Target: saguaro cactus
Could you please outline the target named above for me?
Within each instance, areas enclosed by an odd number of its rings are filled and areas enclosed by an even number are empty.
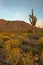
[[[34,13],[32,8],[32,15],[29,15],[30,18],[29,19],[33,29],[32,28],[33,33],[33,37],[35,32],[35,27],[37,20],[36,16],[34,16]]]

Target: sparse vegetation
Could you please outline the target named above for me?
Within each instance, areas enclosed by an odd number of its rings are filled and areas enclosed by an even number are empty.
[[[12,33],[10,34],[10,33],[7,33],[7,36],[5,32],[3,36],[3,33],[1,33],[1,35],[0,35],[0,47],[3,50],[3,53],[4,53],[4,59],[3,59],[3,62],[5,62],[5,63],[9,63],[10,65],[33,65],[37,63],[39,65],[39,63],[43,64],[43,53],[42,53],[43,47],[42,46],[43,45],[43,38],[40,37],[39,39],[34,38],[30,33],[18,33],[18,34],[17,33],[16,34],[14,33],[13,34]],[[37,59],[37,61],[39,61],[39,62],[36,62],[36,59]],[[34,41],[38,43],[34,43]],[[5,35],[5,37],[4,36]],[[17,36],[17,37],[16,37]],[[15,37],[16,37],[16,38]],[[2,59],[1,59],[2,60]],[[40,59],[40,60],[39,60]]]

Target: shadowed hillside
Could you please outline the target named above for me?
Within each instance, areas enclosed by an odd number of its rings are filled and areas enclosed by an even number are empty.
[[[29,24],[23,21],[17,21],[19,20],[13,21],[9,21],[2,19],[0,19],[0,32],[4,31],[5,32],[31,32],[32,30],[32,26]],[[43,31],[43,27],[42,29],[39,30],[42,31]],[[36,29],[38,29],[37,27]]]
[[[5,21],[7,20],[0,19],[0,31],[4,31],[11,32],[24,32],[28,30],[32,30],[30,29],[32,28],[31,25],[23,21]]]

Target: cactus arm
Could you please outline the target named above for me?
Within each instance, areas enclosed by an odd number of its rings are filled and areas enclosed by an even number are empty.
[[[30,17],[29,19],[30,23],[32,24]]]
[[[33,20],[34,27],[36,25],[37,19],[38,18],[34,17],[34,22]]]
[[[32,18],[32,15],[29,15],[30,18]]]

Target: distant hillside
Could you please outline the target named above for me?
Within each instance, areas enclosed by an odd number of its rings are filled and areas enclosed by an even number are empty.
[[[20,32],[24,32],[28,30],[31,30],[32,26],[31,28],[31,25],[23,21],[9,21],[1,19],[0,20],[0,31],[6,31],[11,32],[9,31]]]
[[[31,31],[32,30],[32,26],[29,24],[23,21],[17,21],[19,20],[13,21],[9,21],[2,19],[0,19],[0,33],[1,31],[10,32],[24,32]],[[43,29],[42,28],[42,30],[43,30]]]

